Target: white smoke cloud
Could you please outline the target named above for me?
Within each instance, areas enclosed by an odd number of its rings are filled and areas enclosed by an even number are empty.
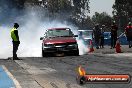
[[[3,58],[10,57],[12,53],[12,41],[10,39],[10,27],[6,27],[0,26],[0,58]]]
[[[88,45],[86,45],[84,41],[82,39],[78,39],[77,41],[78,43],[79,51],[79,55],[83,55],[88,53],[89,49],[88,50]]]
[[[41,47],[42,41],[40,39],[44,34],[46,30],[46,29],[50,28],[59,27],[66,27],[71,28],[74,33],[74,34],[78,34],[77,27],[73,26],[72,24],[70,25],[65,22],[63,23],[60,21],[56,20],[52,21],[46,20],[43,21],[39,19],[39,18],[35,12],[29,11],[30,12],[26,11],[29,13],[27,13],[23,16],[17,17],[18,21],[18,23],[20,22],[19,28],[18,29],[20,40],[21,42],[17,53],[18,55],[18,57],[41,57],[41,50],[42,52]],[[13,22],[9,27],[5,26],[1,26],[0,29],[0,34],[1,32],[0,39],[0,50],[1,50],[0,54],[0,58],[4,58],[11,57],[12,55],[12,41],[10,37],[10,31],[13,26]],[[79,47],[79,51],[80,55],[82,55],[86,53],[87,51],[87,47],[82,40],[80,40],[77,38],[78,43]]]

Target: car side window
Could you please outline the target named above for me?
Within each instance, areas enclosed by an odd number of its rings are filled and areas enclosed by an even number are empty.
[[[49,32],[47,30],[44,35],[46,39],[48,37],[47,33]]]
[[[72,36],[74,35],[72,31],[70,29],[69,31],[69,35]]]
[[[49,31],[46,31],[45,36],[46,38],[50,36],[52,36],[52,34],[53,34],[51,30],[47,30]]]

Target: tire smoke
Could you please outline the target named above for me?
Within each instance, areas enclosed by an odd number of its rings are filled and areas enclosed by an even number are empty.
[[[72,29],[73,33],[77,35],[78,34],[77,27],[76,27],[71,24],[66,23],[68,22],[64,22],[57,20],[53,20],[51,21],[46,19],[42,21],[35,12],[29,11],[30,12],[26,11],[29,13],[27,13],[23,16],[17,17],[15,21],[16,22],[20,24],[18,30],[19,35],[20,39],[20,43],[19,48],[17,53],[18,57],[41,57],[41,47],[42,41],[40,39],[41,36],[42,38],[45,32],[48,28],[61,27],[67,27],[71,29]],[[12,41],[10,35],[10,30],[11,30],[13,26],[13,22],[10,26],[4,25],[0,26],[0,34],[1,32],[0,39],[0,50],[1,50],[0,54],[0,58],[3,58],[12,57]],[[86,53],[87,51],[87,47],[84,43],[82,39],[81,41],[78,37],[77,39],[79,48],[79,54],[82,55]]]

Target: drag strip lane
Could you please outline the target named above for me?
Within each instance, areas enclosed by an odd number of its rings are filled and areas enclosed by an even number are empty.
[[[76,80],[75,81],[76,77],[75,79],[72,75],[65,74],[67,73],[62,72],[57,69],[51,67],[47,65],[48,66],[43,65],[46,63],[41,64],[36,61],[34,61],[34,60],[30,58],[30,60],[27,58],[25,59],[22,61],[20,60],[16,61],[18,60],[14,61],[31,75],[31,76],[36,82],[39,86],[42,86],[39,88],[86,88],[81,86],[80,87],[77,83],[76,85]],[[42,59],[41,57],[40,59]],[[75,82],[73,82],[74,80]],[[38,64],[40,65],[37,65]],[[41,65],[43,66],[40,66]]]
[[[81,86],[77,84],[76,80],[77,68],[79,65],[82,65],[88,74],[130,74],[131,76],[131,65],[132,60],[130,59],[120,57],[120,56],[116,58],[117,57],[111,57],[104,55],[104,57],[101,53],[101,55],[95,55],[89,54],[91,55],[85,55],[76,57],[74,56],[56,57],[47,57],[43,58],[37,57],[23,58],[23,60],[14,61],[18,64],[25,70],[29,72],[33,79],[43,88],[131,88],[132,82],[131,82],[128,84],[93,84],[91,83],[84,85]],[[46,68],[48,68],[53,69],[53,70],[46,70]],[[35,88],[37,88],[36,86]]]

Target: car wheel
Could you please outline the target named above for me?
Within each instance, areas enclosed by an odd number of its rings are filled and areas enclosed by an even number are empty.
[[[43,45],[42,48],[42,57],[45,57],[46,55],[46,54],[43,49]]]
[[[75,50],[77,51],[74,51],[74,55],[77,56],[79,56],[79,50]]]
[[[44,56],[46,55],[43,50],[42,51],[42,57],[46,57]]]

